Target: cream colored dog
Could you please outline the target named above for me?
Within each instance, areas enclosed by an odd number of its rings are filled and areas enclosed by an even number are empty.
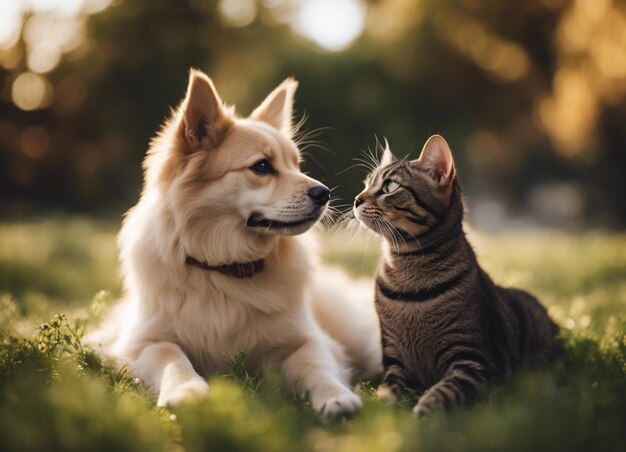
[[[248,118],[241,119],[223,105],[209,77],[198,71],[191,72],[186,98],[153,141],[144,164],[145,180],[140,202],[128,212],[118,239],[124,275],[125,297],[101,329],[89,337],[110,357],[128,364],[149,388],[159,392],[158,406],[171,405],[209,390],[205,375],[229,370],[229,359],[244,353],[246,368],[253,369],[264,363],[279,366],[285,384],[299,392],[307,392],[313,407],[326,417],[354,411],[361,407],[361,399],[350,390],[350,380],[376,372],[380,367],[379,332],[372,301],[373,287],[360,287],[338,272],[320,267],[310,233],[304,234],[326,211],[330,190],[299,171],[300,153],[292,137],[292,105],[297,82],[289,78],[276,88]]]

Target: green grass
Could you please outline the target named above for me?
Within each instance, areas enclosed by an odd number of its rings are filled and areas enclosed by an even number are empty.
[[[364,409],[352,419],[322,424],[305,400],[280,392],[277,375],[270,371],[263,376],[247,374],[236,359],[229,374],[210,377],[210,396],[172,411],[155,408],[155,397],[145,392],[126,370],[117,371],[103,365],[80,341],[81,334],[121,292],[114,240],[117,225],[78,219],[57,218],[38,222],[0,224],[0,450],[226,450],[371,451],[428,450],[437,451],[542,450],[623,450],[626,439],[626,234],[590,233],[573,236],[551,233],[519,233],[494,237],[472,234],[471,238],[485,268],[502,284],[518,285],[537,293],[561,327],[568,360],[543,371],[523,372],[502,388],[489,388],[475,407],[417,420],[410,417],[410,400],[392,408],[372,398],[373,387],[364,383],[359,390],[365,401]],[[370,276],[374,270],[378,254],[375,238],[337,234],[326,236],[322,241],[326,261],[343,266],[355,276]]]

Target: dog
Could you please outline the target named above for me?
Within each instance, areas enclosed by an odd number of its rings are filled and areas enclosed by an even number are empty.
[[[248,118],[240,118],[220,98],[211,80],[199,70],[191,70],[186,96],[154,138],[144,162],[144,183],[140,201],[127,214],[118,238],[124,282],[124,296],[101,327],[88,339],[108,358],[129,366],[148,388],[158,393],[157,406],[173,406],[210,390],[205,376],[230,370],[229,360],[243,353],[244,366],[252,372],[263,364],[279,367],[283,384],[300,394],[306,392],[313,408],[325,418],[355,412],[361,405],[361,400],[351,389],[351,381],[380,372],[381,360],[378,325],[373,305],[373,286],[352,281],[337,270],[321,266],[312,227],[326,211],[331,190],[300,171],[300,154],[294,138],[292,111],[297,82],[290,77],[273,90]]]

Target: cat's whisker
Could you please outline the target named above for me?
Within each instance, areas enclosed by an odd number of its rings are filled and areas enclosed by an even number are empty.
[[[351,232],[352,234],[357,231],[360,227],[360,223],[357,219],[352,216],[347,216],[344,221],[343,225],[345,226],[345,231],[347,232]],[[352,235],[351,240],[355,239]]]
[[[386,234],[385,235],[390,239],[392,244],[392,248],[398,249],[398,245],[397,240],[393,231],[389,226],[385,218],[381,216],[381,218],[376,220],[376,224],[384,230]]]
[[[367,155],[374,166],[377,169],[380,165],[380,155],[382,155],[382,152],[378,153],[378,149],[382,149],[382,148],[379,141],[377,137],[375,135],[376,141],[376,145],[373,151],[368,147],[367,151],[368,151]]]
[[[379,163],[378,159],[377,158],[371,149],[368,147],[367,149],[363,150],[360,157],[360,161],[363,161],[368,163],[371,167],[376,168],[378,167]]]
[[[331,230],[337,233],[340,229],[347,230],[349,225],[352,220],[356,220],[354,219],[352,210],[349,210],[341,214],[340,214],[333,227]]]
[[[362,233],[361,231],[365,229],[361,223],[356,218],[352,218],[350,222],[350,226],[353,232],[351,235],[350,242],[350,247],[353,244],[357,237],[361,235]]]
[[[365,166],[365,168],[369,169],[371,171],[375,171],[377,167],[376,167],[374,162],[373,162],[368,159],[358,158],[358,157],[353,159],[354,161],[359,162]]]
[[[321,220],[328,230],[332,231],[340,220],[343,214],[343,212],[339,210],[334,210],[329,207],[329,208],[325,214],[321,219]]]
[[[373,169],[365,164],[366,163],[359,162],[361,163],[356,163],[342,170],[335,174],[335,176],[338,176],[347,172],[355,168],[360,167],[365,169],[369,171],[369,172],[373,171]]]
[[[393,229],[392,225],[383,217],[374,221],[385,231],[387,236],[392,242],[392,247],[396,249],[396,253],[399,252],[399,242]]]
[[[407,244],[405,238],[400,233],[387,219],[386,221],[388,222],[391,229],[393,233],[397,236],[398,240],[399,241],[397,242],[402,241],[402,243],[406,248]],[[398,252],[399,254],[400,250],[398,247]]]
[[[347,205],[342,204],[340,205],[332,205],[332,202],[336,199],[340,198],[331,198],[330,202],[324,215],[323,220],[325,220],[325,226],[326,224],[331,231],[341,220],[346,212],[342,207]],[[333,187],[330,192],[334,189],[338,187]]]

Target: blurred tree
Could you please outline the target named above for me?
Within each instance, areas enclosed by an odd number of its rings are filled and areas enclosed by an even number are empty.
[[[0,81],[2,100],[0,119],[0,200],[6,211],[31,211],[33,207],[99,212],[119,212],[135,202],[141,183],[141,160],[158,125],[184,94],[188,67],[199,67],[212,76],[225,101],[236,104],[245,116],[281,78],[291,74],[301,81],[296,108],[309,116],[305,130],[324,128],[317,137],[330,152],[309,145],[306,169],[331,186],[339,186],[335,192],[348,202],[358,190],[364,170],[357,168],[346,171],[365,148],[375,146],[374,134],[388,137],[395,153],[416,155],[429,133],[442,132],[452,143],[476,222],[485,227],[497,222],[499,213],[506,205],[547,224],[571,226],[580,223],[620,226],[626,223],[623,170],[626,141],[626,13],[624,4],[607,0],[543,0],[535,2],[472,0],[372,0],[366,3],[363,35],[346,49],[333,52],[317,46],[297,33],[305,0],[226,0],[214,1],[119,0],[110,6],[108,0],[84,0],[75,12],[23,10],[23,25],[12,40],[0,34]]]

